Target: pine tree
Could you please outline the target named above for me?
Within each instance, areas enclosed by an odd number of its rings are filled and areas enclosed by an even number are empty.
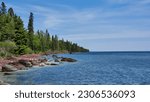
[[[23,22],[21,18],[15,15],[14,19],[15,23],[15,34],[14,41],[15,41],[17,45],[27,45],[28,38],[27,37],[26,31],[25,31]]]
[[[54,40],[55,38],[55,45],[56,49],[54,49],[58,51],[59,49],[59,43],[58,36],[56,34]]]
[[[53,34],[52,37],[52,45],[51,48],[53,52],[56,48],[55,47],[55,40]]]
[[[8,10],[8,14],[12,17],[14,17],[15,13],[14,15],[14,11],[13,8],[9,8]]]
[[[51,47],[51,42],[50,35],[47,29],[46,30],[46,48],[48,51]]]
[[[7,12],[6,6],[4,2],[2,2],[1,5],[0,10],[0,14],[6,14]]]
[[[3,41],[8,40],[13,40],[15,33],[15,26],[14,17],[13,19],[10,15],[6,15],[5,18],[5,25],[3,25]]]
[[[34,17],[33,19],[33,13],[31,11],[28,24],[28,35],[29,43],[28,41],[29,47],[33,50],[34,50],[33,41],[34,34],[33,21]]]

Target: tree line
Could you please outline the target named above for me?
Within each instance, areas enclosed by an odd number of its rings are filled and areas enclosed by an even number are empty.
[[[59,39],[57,35],[50,35],[49,31],[46,29],[45,31],[39,30],[35,32],[34,31],[34,16],[32,12],[30,13],[27,30],[24,26],[24,23],[20,16],[17,15],[11,7],[7,10],[7,7],[4,2],[2,2],[0,8],[0,48],[1,46],[0,50],[6,50],[5,46],[8,45],[11,46],[11,48],[10,50],[8,46],[7,47],[10,51],[8,51],[14,54],[19,54],[36,53],[50,51],[52,52],[57,51],[79,52],[83,52],[88,51],[90,50],[84,48],[80,46],[76,43],[73,43],[70,41],[62,39]],[[14,47],[12,48],[12,44]]]

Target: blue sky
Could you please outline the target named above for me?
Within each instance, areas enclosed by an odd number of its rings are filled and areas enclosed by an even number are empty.
[[[25,26],[27,26],[29,13],[33,11],[35,20],[34,26],[35,30],[39,29],[43,30],[48,29],[51,34],[57,34],[61,38],[67,39],[71,41],[76,42],[80,45],[88,48],[93,51],[150,51],[150,0],[2,0],[6,3],[7,7],[13,7],[16,14],[21,16],[21,17],[25,23]]]

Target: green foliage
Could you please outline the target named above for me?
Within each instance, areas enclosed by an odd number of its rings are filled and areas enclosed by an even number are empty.
[[[27,45],[28,40],[27,35],[27,33],[25,29],[24,30],[24,25],[22,19],[20,17],[16,16],[14,17],[15,25],[15,34],[14,38],[13,38],[17,45]]]
[[[10,41],[6,41],[4,42],[0,42],[0,56],[3,57],[7,57],[12,56],[12,54],[14,50],[15,48],[16,50],[16,46],[17,47],[15,43]]]
[[[23,55],[26,54],[32,54],[33,52],[28,46],[24,45],[19,45],[15,50],[15,54]]]
[[[0,50],[6,51],[10,51],[9,52],[17,47],[15,43],[10,41],[6,41],[4,42],[0,42]]]
[[[5,57],[9,57],[13,56],[13,54],[7,51],[1,50],[0,53],[0,57],[4,58]]]

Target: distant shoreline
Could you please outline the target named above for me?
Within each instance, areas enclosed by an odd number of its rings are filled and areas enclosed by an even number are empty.
[[[150,51],[90,51],[90,53],[94,52],[95,53],[150,53]]]

